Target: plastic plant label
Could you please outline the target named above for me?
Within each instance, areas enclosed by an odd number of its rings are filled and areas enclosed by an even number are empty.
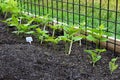
[[[26,37],[26,42],[29,42],[31,45],[31,43],[33,40],[33,38],[31,37]]]

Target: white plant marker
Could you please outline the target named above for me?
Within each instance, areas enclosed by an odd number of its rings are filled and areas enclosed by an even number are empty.
[[[53,25],[57,24],[58,23],[56,19],[53,20]]]
[[[33,40],[33,38],[31,37],[26,37],[26,42],[29,42],[31,45],[31,43]]]

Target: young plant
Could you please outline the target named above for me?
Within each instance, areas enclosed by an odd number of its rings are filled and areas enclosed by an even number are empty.
[[[84,39],[84,36],[76,35],[80,30],[80,28],[77,28],[76,30],[75,26],[69,26],[71,27],[66,27],[62,28],[64,29],[64,36],[66,37],[70,44],[68,54],[72,53],[71,52],[72,47],[73,43],[82,39],[83,37]]]
[[[52,33],[52,37],[55,37],[55,31],[58,30],[62,30],[63,26],[62,24],[56,24],[48,26],[53,29]]]
[[[117,58],[115,58],[111,59],[111,61],[109,63],[109,67],[111,74],[118,68],[118,65],[116,64]]]
[[[18,24],[16,27],[17,30],[12,32],[15,33],[19,35],[20,34],[34,34],[34,29],[38,26],[36,25],[31,25],[31,24],[34,19],[30,20],[27,24]]]
[[[5,19],[7,17],[8,13],[13,14],[18,14],[20,11],[18,7],[17,1],[13,0],[6,0],[2,2],[0,6],[3,14],[5,14],[4,17]]]
[[[102,54],[100,53],[107,51],[104,49],[96,49],[94,50],[85,50],[85,52],[89,53],[91,61],[92,61],[93,67],[94,67],[97,62],[102,58],[100,54]]]
[[[36,18],[35,16],[34,22],[39,25],[43,24],[42,23],[42,21],[41,17],[37,16]]]
[[[104,52],[106,52],[106,49],[96,49],[93,51],[99,55]]]
[[[54,44],[53,45],[54,51],[56,48],[56,44],[58,44],[60,40],[59,38],[49,37],[45,39],[46,42],[50,42]]]
[[[42,23],[44,27],[43,26],[43,30],[45,30],[48,23],[53,21],[51,20],[53,19],[49,18],[49,15],[44,15],[46,16],[40,17]]]
[[[59,38],[49,37],[46,39],[45,40],[45,41],[50,42],[54,43],[52,44],[56,44],[61,40]]]
[[[108,36],[109,36],[108,32],[105,31],[105,27],[102,25],[101,25],[97,28],[95,28],[91,29],[93,28],[88,28],[88,33],[89,33],[87,37],[86,36],[87,40],[92,41],[95,43],[96,43],[96,48],[98,48],[99,42],[106,42],[108,40],[107,37]]]
[[[15,27],[19,25],[19,19],[14,15],[12,15],[12,17],[7,19],[4,21],[2,21],[8,24],[8,26],[12,26],[13,27],[14,26]]]
[[[35,19],[36,18],[29,15],[23,14],[22,14],[18,16],[19,20],[20,25],[21,24],[24,24],[29,21],[33,20],[32,23]]]
[[[60,41],[64,41],[65,43],[65,54],[68,54],[69,44],[68,43],[70,42],[70,38],[69,40],[68,37],[64,35],[62,36],[58,36],[58,37]]]
[[[49,37],[48,33],[47,35],[48,31],[42,30],[39,28],[37,28],[35,34],[35,36],[38,38],[39,42],[40,40],[42,45],[43,40],[44,40]]]

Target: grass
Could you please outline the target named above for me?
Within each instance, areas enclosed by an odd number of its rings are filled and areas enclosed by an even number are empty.
[[[108,8],[108,1],[106,0],[102,0],[101,7],[102,8],[101,11],[101,16],[99,15],[100,9],[99,10],[100,6],[100,0],[94,0],[94,13],[92,11],[93,11],[92,4],[92,0],[86,0],[88,1],[87,4],[88,8],[87,6],[87,14],[86,11],[86,6],[83,5],[86,5],[86,1],[84,0],[80,0],[81,1],[80,3],[79,0],[78,0],[74,0],[74,5],[72,4],[73,2],[73,0],[68,0],[68,4],[67,5],[67,0],[28,0],[23,0],[25,1],[20,4],[24,9],[24,10],[32,13],[35,14],[43,15],[48,14],[52,17],[54,18],[58,18],[58,21],[62,21],[69,24],[79,24],[86,21],[87,20],[86,25],[90,26],[91,27],[98,27],[100,23],[101,24],[104,24],[105,26],[108,30],[110,32],[113,34],[112,37],[115,37],[115,30],[117,35],[116,37],[120,39],[120,28],[120,24],[116,24],[114,22],[115,22],[116,16],[115,17],[116,13],[115,14],[116,6],[116,0],[109,0],[109,4],[110,4],[109,8],[110,12],[109,10],[109,16],[106,15],[108,14],[106,9]],[[119,14],[120,10],[120,1],[118,0],[119,1],[118,4],[118,9],[117,18],[118,16],[117,20],[119,23],[120,19],[120,12]],[[94,15],[94,19],[90,17],[93,16],[93,13]],[[79,3],[82,5],[79,8]],[[109,18],[109,22],[107,23],[108,18]],[[85,14],[86,15],[89,17],[86,18]],[[41,6],[36,5],[34,4],[38,4]],[[101,20],[98,19],[101,17]],[[115,27],[117,25],[116,29]],[[28,5],[27,2],[27,1],[28,1]],[[74,9],[74,14],[73,12]],[[80,9],[80,13],[79,11]],[[56,10],[57,9],[59,10]]]

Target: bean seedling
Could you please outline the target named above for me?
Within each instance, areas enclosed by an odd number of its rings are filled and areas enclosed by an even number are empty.
[[[14,14],[18,14],[20,11],[18,7],[17,1],[13,0],[4,0],[6,1],[2,2],[0,6],[3,13],[4,15],[5,13],[4,18],[6,18],[8,14],[9,13]]]
[[[105,33],[105,27],[102,25],[97,28],[92,28],[94,29],[88,28],[89,33],[88,31],[89,35],[85,38],[87,38],[87,40],[92,41],[95,43],[96,43],[96,48],[98,48],[99,41],[100,42],[106,42],[108,40],[106,36],[110,36],[109,35],[106,31]]]
[[[74,41],[75,42],[80,40],[85,37],[83,36],[76,35],[80,30],[80,28],[77,28],[76,30],[75,26],[69,26],[71,27],[66,27],[62,28],[64,29],[64,37],[65,35],[68,39],[70,43],[68,54],[72,53],[71,52],[72,46]]]
[[[107,51],[104,49],[97,49],[93,50],[85,50],[85,52],[89,53],[91,61],[92,61],[93,67],[95,66],[96,62],[97,62],[102,58],[100,54],[102,54],[100,53]]]
[[[14,15],[12,15],[12,17],[7,19],[4,21],[2,21],[6,23],[10,26],[14,26],[15,27],[19,25],[19,19]]]
[[[48,26],[53,29],[52,33],[52,37],[55,37],[55,31],[58,30],[62,30],[63,29],[63,25],[61,24],[56,24]]]
[[[109,67],[111,74],[118,68],[118,65],[116,64],[117,58],[112,58],[110,62],[109,63]]]
[[[60,40],[59,38],[49,37],[48,38],[44,40],[47,42],[49,42],[53,43],[53,47],[55,51],[56,48],[56,44],[58,44]]]
[[[31,24],[34,19],[30,20],[27,24],[20,24],[17,26],[16,27],[17,30],[12,32],[17,34],[18,34],[18,35],[23,33],[24,34],[33,34],[34,33],[34,29],[38,26],[36,25],[31,25]]]
[[[44,40],[49,37],[48,33],[47,35],[48,31],[42,30],[40,28],[36,28],[35,36],[39,39],[38,40],[42,41],[41,42],[42,45],[43,40]]]
[[[41,19],[41,23],[42,23],[44,27],[43,26],[43,30],[45,30],[48,23],[53,21],[51,20],[53,19],[49,18],[49,15],[46,15],[40,18]]]

